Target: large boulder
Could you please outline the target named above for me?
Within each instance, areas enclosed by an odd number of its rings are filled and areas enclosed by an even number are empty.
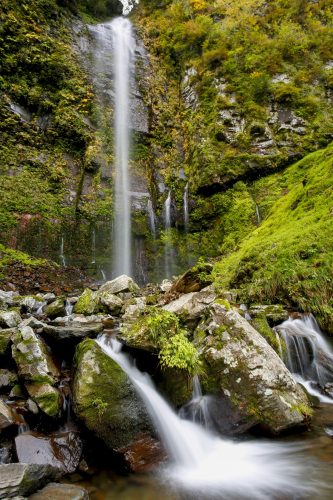
[[[79,465],[82,452],[82,443],[78,434],[74,432],[62,432],[54,433],[48,436],[29,432],[18,435],[15,439],[16,452],[19,462],[23,463],[51,465],[64,471],[64,473],[73,473]]]
[[[106,290],[100,290],[96,292],[95,296],[100,307],[100,310],[105,310],[111,314],[116,315],[120,313],[123,305],[123,301],[116,295]]]
[[[57,390],[53,387],[57,381],[60,375],[59,371],[52,358],[49,348],[40,336],[34,333],[31,327],[24,326],[19,328],[12,338],[13,343],[12,350],[12,354],[17,366],[19,376],[25,385],[31,397],[46,414],[53,417],[59,413],[60,407],[60,396]]]
[[[55,318],[59,316],[63,316],[66,314],[65,305],[65,298],[63,297],[58,297],[58,298],[49,304],[44,307],[44,311],[43,311],[45,315],[51,318]]]
[[[163,307],[164,310],[175,314],[181,317],[185,321],[191,321],[199,319],[210,304],[213,303],[217,296],[214,290],[209,287],[208,288],[199,292],[193,292],[182,295],[177,299],[169,303]]]
[[[59,470],[47,465],[34,465],[16,463],[12,464],[0,465],[0,499],[5,499],[18,496],[23,496],[28,495],[60,476],[60,472]]]
[[[66,324],[62,326],[45,325],[43,329],[44,333],[49,336],[57,340],[77,339],[81,339],[87,337],[93,337],[98,335],[103,329],[103,324],[95,322],[93,323],[79,323],[74,322]]]
[[[74,307],[74,313],[79,314],[90,315],[95,313],[99,311],[98,302],[95,292],[88,288],[87,287],[79,298]]]
[[[6,328],[13,328],[19,325],[21,321],[21,317],[18,312],[14,311],[1,311],[0,314],[0,326]]]
[[[172,294],[177,293],[186,294],[199,291],[207,286],[212,283],[211,273],[213,269],[212,265],[208,263],[201,263],[196,266],[192,268],[187,271],[175,281],[169,290],[169,293]]]
[[[280,358],[261,335],[235,310],[226,305],[215,303],[210,307],[207,316],[198,327],[195,333],[195,341],[206,364],[207,377],[203,379],[203,385],[207,393],[222,394],[228,398],[233,407],[247,419],[250,426],[259,425],[267,431],[276,434],[289,428],[302,425],[308,422],[311,412],[305,392],[294,380]]]
[[[111,359],[102,350],[96,342],[90,339],[86,339],[77,346],[75,358],[75,367],[73,387],[73,405],[76,415],[84,422],[86,426],[105,442],[108,446],[116,450],[126,447],[132,444],[142,432],[150,431],[151,427],[149,418],[142,402],[137,395],[131,382],[123,370]]]
[[[133,279],[126,275],[121,275],[113,280],[105,283],[99,290],[100,293],[109,292],[107,293],[116,294],[130,292],[135,292],[139,290],[139,286],[135,283]]]

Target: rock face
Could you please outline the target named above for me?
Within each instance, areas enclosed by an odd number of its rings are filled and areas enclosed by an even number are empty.
[[[28,326],[24,326],[17,331],[13,338],[12,354],[17,366],[20,379],[23,381],[30,395],[38,405],[40,409],[50,416],[56,416],[60,408],[60,396],[57,390],[53,386],[57,380],[60,374],[52,359],[48,348],[44,341]]]
[[[44,485],[60,476],[59,470],[56,469],[50,466],[40,465],[32,465],[15,463],[13,464],[0,465],[0,499],[4,499],[19,496],[23,496],[28,495]]]
[[[307,397],[303,390],[294,380],[279,357],[260,334],[236,311],[225,305],[215,303],[210,307],[207,317],[198,327],[195,336],[197,344],[207,365],[208,377],[202,381],[207,393],[221,393],[229,399],[233,407],[247,418],[251,426],[258,424],[272,433],[276,434],[291,427],[304,424],[308,420],[309,410]]]
[[[24,463],[33,464],[50,465],[62,470],[66,473],[71,473],[75,471],[80,461],[82,450],[82,445],[81,440],[78,434],[74,432],[60,432],[47,436],[34,433],[26,433],[18,435],[15,439],[16,451],[19,462]]]
[[[83,487],[76,485],[71,484],[55,483],[50,483],[45,487],[41,490],[34,494],[29,497],[30,500],[89,500],[89,495],[87,491]]]
[[[118,450],[132,444],[140,433],[151,430],[148,416],[141,401],[136,394],[131,382],[121,368],[105,354],[93,340],[85,339],[77,348],[75,359],[76,368],[73,386],[73,394],[74,410],[77,416],[84,422],[86,426],[105,442],[109,447]]]

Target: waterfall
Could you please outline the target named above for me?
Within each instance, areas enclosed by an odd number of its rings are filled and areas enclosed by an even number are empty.
[[[139,4],[139,0],[120,0],[123,6],[123,15],[128,15],[134,7],[135,4]]]
[[[65,308],[66,316],[70,316],[72,314],[74,307],[74,305],[70,302],[71,301],[67,299],[65,303]]]
[[[204,427],[208,429],[213,427],[210,416],[209,411],[209,396],[203,395],[198,375],[193,378],[193,391],[191,400],[185,405],[181,409],[179,413],[180,417],[189,419],[193,422],[199,423]]]
[[[326,383],[333,382],[333,351],[325,339],[315,319],[312,315],[307,315],[299,319],[289,319],[280,325],[275,327],[275,331],[282,336],[286,346],[285,363],[288,368],[294,375],[297,381],[303,384],[309,392],[317,396],[323,402],[329,402],[333,404],[333,399],[328,398],[319,392],[315,387],[319,385],[323,388]]]
[[[259,226],[261,223],[261,217],[259,209],[259,207],[256,203],[255,207],[257,220],[257,225]]]
[[[96,342],[106,354],[116,362],[127,374],[144,403],[147,409],[171,461],[161,472],[162,478],[175,488],[190,490],[194,493],[212,498],[239,498],[264,499],[287,495],[288,499],[295,495],[310,494],[319,485],[310,473],[301,454],[296,453],[300,450],[294,445],[265,442],[245,441],[239,442],[218,438],[197,424],[180,418],[157,392],[149,376],[140,372],[121,351],[121,343],[103,334]]]
[[[186,233],[188,231],[189,219],[189,184],[187,183],[184,190],[183,200],[184,220],[184,225]]]
[[[165,201],[164,206],[164,216],[165,228],[166,230],[171,228],[171,192],[169,189],[168,194],[168,195]]]
[[[148,202],[147,207],[149,219],[150,227],[153,236],[155,239],[156,233],[156,229],[155,214],[152,201],[149,198]]]
[[[113,275],[131,274],[131,209],[129,173],[130,120],[130,94],[132,71],[134,64],[134,58],[135,42],[130,21],[124,18],[116,18],[111,23],[112,37],[115,104],[115,118],[114,122],[115,134],[115,217],[114,238]]]
[[[64,237],[65,236],[61,235],[60,252],[60,256],[59,254],[61,264],[62,266],[66,266],[66,261],[64,253]]]
[[[96,230],[94,227],[92,234],[92,259],[91,264],[96,264]]]

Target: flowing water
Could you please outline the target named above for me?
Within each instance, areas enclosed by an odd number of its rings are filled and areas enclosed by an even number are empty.
[[[60,262],[62,266],[66,266],[66,261],[64,253],[64,237],[65,236],[61,235],[60,249],[60,253],[59,258],[60,258]]]
[[[180,493],[182,498],[241,499],[249,499],[330,498],[324,494],[324,487],[317,473],[316,465],[307,456],[304,445],[299,444],[249,440],[245,441],[234,441],[218,437],[196,423],[185,420],[178,416],[155,389],[149,376],[140,372],[121,351],[121,343],[103,334],[97,341],[102,350],[126,372],[144,403],[169,457],[169,463],[161,467],[158,478],[162,485],[167,485],[170,495]],[[320,496],[314,497],[320,491]]]
[[[184,221],[184,227],[186,232],[188,231],[189,219],[189,187],[188,183],[187,183],[184,190],[183,201]]]
[[[114,277],[122,274],[131,275],[131,208],[129,170],[130,128],[130,99],[131,81],[133,76],[135,43],[131,22],[124,18],[116,18],[110,24],[112,35],[112,53],[114,80],[115,106],[115,118],[114,122],[115,140],[115,210],[114,243],[113,270]]]
[[[283,338],[286,348],[286,352],[284,357],[286,366],[294,375],[295,379],[305,387],[309,393],[318,397],[321,402],[333,404],[333,399],[326,396],[322,391],[326,384],[333,382],[333,350],[325,339],[315,319],[312,315],[306,315],[301,318],[295,319],[289,319],[274,329]]]
[[[154,238],[156,237],[156,218],[152,201],[149,198],[148,202],[147,207],[149,219],[150,227],[151,232]]]

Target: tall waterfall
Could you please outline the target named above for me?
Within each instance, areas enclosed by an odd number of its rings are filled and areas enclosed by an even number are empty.
[[[216,499],[229,498],[248,499],[285,498],[302,498],[306,493],[311,495],[312,489],[319,485],[313,476],[314,472],[307,469],[306,463],[294,445],[265,442],[246,441],[238,442],[219,438],[197,424],[180,418],[155,389],[149,376],[140,372],[121,351],[121,344],[104,334],[97,341],[102,350],[120,366],[127,374],[144,403],[147,409],[171,461],[169,465],[163,468],[162,475],[171,487],[193,492],[196,498],[212,498]]]
[[[183,200],[184,220],[184,225],[186,233],[188,231],[189,219],[189,184],[187,183],[184,190]]]
[[[164,213],[165,229],[170,229],[171,225],[171,192],[169,189],[168,195],[165,201],[164,208]]]
[[[115,119],[114,123],[115,131],[115,213],[114,238],[113,275],[131,274],[131,206],[129,180],[130,117],[130,100],[131,78],[134,65],[134,56],[135,42],[130,21],[124,18],[117,18],[111,22],[112,35],[114,84],[115,102]]]
[[[151,199],[149,199],[148,202],[147,207],[149,219],[150,227],[153,237],[157,236],[156,235],[156,220],[153,204]]]
[[[333,350],[326,341],[315,319],[311,314],[298,319],[289,319],[274,329],[282,337],[286,345],[285,362],[288,368],[294,375],[297,381],[303,384],[309,392],[318,397],[322,402],[333,403],[333,399],[327,397],[317,390],[318,385],[322,388],[328,383],[333,382]]]

